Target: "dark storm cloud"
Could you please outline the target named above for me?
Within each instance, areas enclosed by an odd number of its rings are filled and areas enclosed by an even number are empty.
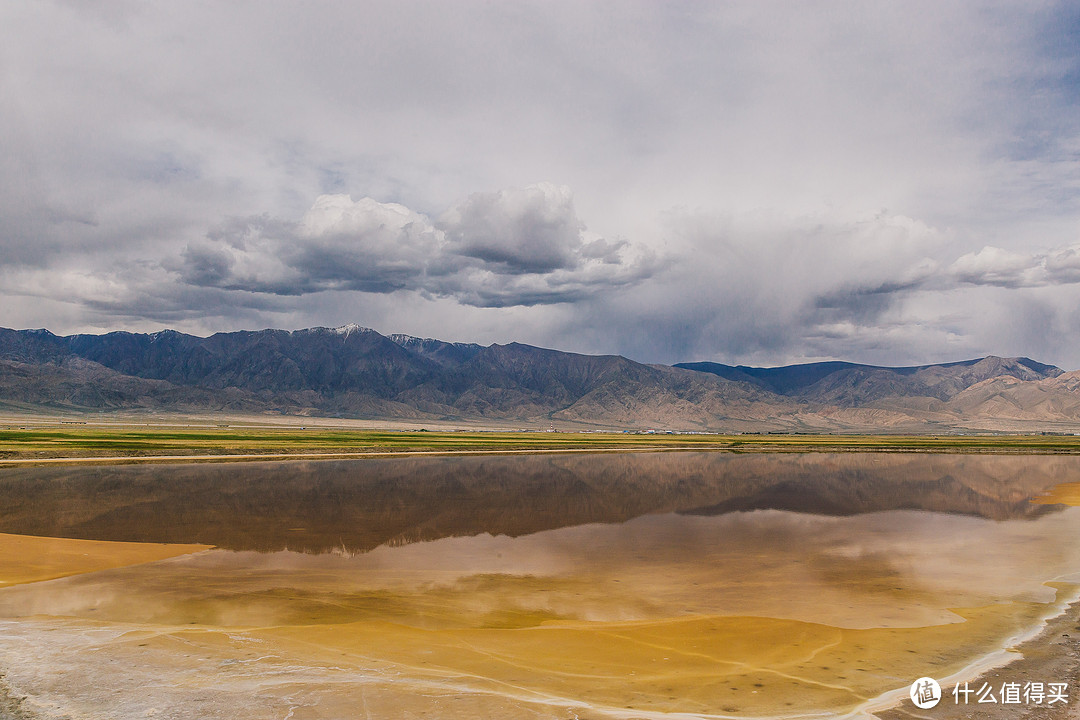
[[[363,198],[355,202],[346,195],[322,195],[299,223],[262,217],[231,219],[182,251],[180,260],[165,264],[190,285],[284,296],[346,290],[373,293],[412,291],[431,297],[446,297],[474,307],[508,307],[573,302],[611,288],[635,284],[651,276],[660,265],[651,252],[637,250],[624,241],[611,242],[589,234],[575,213],[570,189],[544,184],[494,193],[474,194],[435,223],[403,206]]]
[[[288,307],[281,299],[273,296],[241,295],[214,288],[196,288],[181,286],[168,286],[163,290],[144,286],[132,288],[128,296],[95,298],[91,297],[84,300],[84,305],[102,319],[114,316],[123,316],[133,321],[146,320],[167,324],[206,318],[224,318],[236,313],[253,320],[264,313],[281,313]],[[139,308],[136,314],[131,311],[133,307]]]
[[[424,219],[397,205],[384,205],[366,198],[354,204],[347,196],[322,196],[301,224],[262,216],[230,219],[207,234],[205,239],[188,244],[178,260],[164,265],[178,272],[186,284],[292,297],[327,290],[351,290],[380,293],[415,288],[417,278],[424,275],[426,264],[438,247],[432,229]]]
[[[902,296],[918,289],[924,285],[925,277],[911,282],[889,281],[869,287],[840,287],[819,295],[807,304],[803,317],[810,324],[834,323],[848,321],[867,323],[877,322],[887,311],[893,308]]]
[[[715,359],[724,362],[760,362],[798,360],[825,344],[825,338],[851,343],[853,337],[889,324],[899,305],[938,275],[938,264],[925,257],[941,239],[940,232],[903,216],[877,214],[851,221],[825,215],[798,217],[763,212],[734,215],[690,213],[671,214],[667,231],[680,251],[660,273],[638,287],[629,288],[603,300],[585,299],[575,307],[582,336],[627,355],[652,361]],[[858,267],[861,284],[853,284],[850,267]],[[730,348],[725,355],[716,351],[718,347]]]

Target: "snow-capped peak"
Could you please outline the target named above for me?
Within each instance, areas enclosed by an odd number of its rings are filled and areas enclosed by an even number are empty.
[[[351,334],[361,332],[371,332],[371,330],[354,323],[350,323],[345,325],[331,329],[333,332],[342,336],[347,339]]]

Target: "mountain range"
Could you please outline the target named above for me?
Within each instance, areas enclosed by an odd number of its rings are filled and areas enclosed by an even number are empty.
[[[643,429],[745,432],[1020,430],[1070,432],[1080,428],[1080,374],[1024,358],[989,357],[918,367],[882,367],[843,362],[812,363],[772,368],[724,365],[709,362],[645,365],[620,356],[575,354],[514,343],[486,346],[380,333],[354,324],[341,327],[220,333],[204,338],[169,330],[147,334],[122,332],[58,336],[46,330],[0,330],[0,408],[21,412],[154,412],[311,415],[405,422],[527,427]]]

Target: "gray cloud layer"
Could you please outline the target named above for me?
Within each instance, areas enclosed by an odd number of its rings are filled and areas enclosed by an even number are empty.
[[[518,189],[474,194],[435,223],[403,206],[363,198],[355,202],[347,195],[321,195],[298,224],[264,217],[232,219],[183,251],[181,263],[166,263],[189,285],[280,295],[298,295],[335,290],[383,293],[414,291],[429,296],[450,298],[474,307],[504,307],[573,302],[610,288],[635,284],[650,276],[659,265],[651,252],[633,251],[625,241],[612,242],[588,234],[576,215],[569,188],[543,184]]]
[[[648,362],[700,359],[764,363],[830,358],[903,363],[957,359],[985,353],[1020,354],[1080,368],[1080,12],[1072,2],[875,3],[840,0],[809,4],[736,0],[724,3],[380,2],[341,5],[243,1],[215,4],[45,1],[0,4],[0,326],[47,326],[59,332],[175,328],[202,333],[246,327],[331,325],[354,321],[383,330],[484,342],[517,340],[587,352],[620,352]]]

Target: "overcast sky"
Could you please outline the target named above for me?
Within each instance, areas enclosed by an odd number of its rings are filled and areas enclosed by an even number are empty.
[[[893,365],[959,360],[989,354],[1023,356],[1080,369],[1080,8],[1075,2],[607,2],[186,2],[14,0],[0,4],[0,327],[47,327],[57,333],[176,329],[202,335],[228,330],[333,326],[355,322],[381,331],[483,343],[518,341],[577,352],[622,354],[647,363],[702,360],[767,365],[834,358]]]

